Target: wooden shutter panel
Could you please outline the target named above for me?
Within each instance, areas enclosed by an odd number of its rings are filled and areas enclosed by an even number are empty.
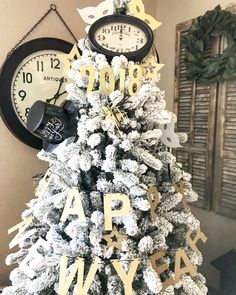
[[[177,26],[176,47],[176,59],[175,82],[175,110],[178,117],[178,121],[177,126],[178,132],[184,132],[188,134],[188,141],[184,146],[184,148],[178,149],[176,153],[177,161],[184,163],[184,167],[188,172],[192,174],[192,182],[194,190],[199,194],[199,201],[193,204],[199,207],[207,209],[210,209],[212,192],[213,172],[214,137],[215,121],[214,111],[216,102],[217,88],[216,84],[207,85],[197,82],[187,80],[186,75],[186,69],[184,61],[185,51],[183,44],[183,38],[187,33],[193,21],[189,21],[180,24]],[[207,57],[217,52],[219,42],[216,40],[212,40],[205,53]]]
[[[217,118],[215,152],[214,183],[213,191],[214,195],[213,202],[215,211],[227,217],[236,218],[236,81],[231,81],[227,82],[221,82],[219,85],[219,95],[217,105]],[[225,39],[222,37],[221,44],[221,53],[227,45]],[[227,9],[236,15],[236,5],[232,5]]]
[[[221,83],[219,92],[220,96],[218,100],[216,144],[215,160],[214,189],[214,208],[216,212],[232,218],[236,218],[236,80],[231,82],[227,82]]]

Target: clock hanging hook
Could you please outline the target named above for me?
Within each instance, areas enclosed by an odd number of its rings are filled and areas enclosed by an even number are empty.
[[[125,1],[119,0],[113,0],[114,8],[114,12],[118,14],[124,14],[124,16],[127,12],[127,3],[123,2]]]
[[[154,43],[152,47],[153,55],[157,56],[156,57],[156,59],[159,64],[160,62],[160,57],[156,47]]]
[[[10,51],[9,53],[8,51],[7,57],[8,57],[22,44],[25,40],[48,16],[51,12],[55,12],[58,17],[72,37],[76,42],[76,44],[78,40],[73,33],[63,18],[59,12],[58,13],[57,6],[53,3],[49,5],[51,6],[50,7],[45,13],[36,23],[20,40]]]
[[[57,10],[57,8],[56,4],[53,4],[53,2],[50,6],[51,9],[53,10]]]

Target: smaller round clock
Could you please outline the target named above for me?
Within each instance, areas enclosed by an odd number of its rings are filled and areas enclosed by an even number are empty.
[[[136,61],[140,61],[146,56],[147,56],[153,44],[154,38],[153,32],[149,26],[143,21],[133,16],[127,15],[117,14],[106,16],[96,21],[90,28],[88,35],[91,45],[92,49],[97,52],[104,54],[110,61],[114,56],[121,55],[125,56],[130,60]]]

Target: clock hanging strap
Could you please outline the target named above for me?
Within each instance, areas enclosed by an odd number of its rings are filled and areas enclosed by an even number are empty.
[[[155,45],[153,43],[152,50],[154,52],[152,52],[156,57],[158,63],[160,63],[160,59],[159,54]]]
[[[23,37],[11,50],[7,55],[8,56],[10,56],[23,42],[43,21],[48,17],[51,12],[55,12],[58,17],[65,27],[77,44],[77,39],[65,21],[59,12],[58,13],[57,7],[55,4],[51,4],[49,9],[46,12],[37,22]]]

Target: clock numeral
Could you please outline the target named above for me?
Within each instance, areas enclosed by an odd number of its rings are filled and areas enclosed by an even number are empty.
[[[138,44],[143,44],[144,43],[144,39],[142,38],[138,38],[137,41]]]
[[[51,58],[51,68],[54,69],[59,69],[60,71],[60,60],[56,58]]]
[[[23,72],[23,83],[32,83],[33,79],[33,78],[31,73],[27,73]]]
[[[25,111],[25,116],[28,117],[30,110],[30,108],[26,108]]]
[[[112,25],[111,28],[112,31],[119,31],[120,29],[120,25]]]
[[[26,92],[24,90],[20,90],[18,94],[21,99],[21,101],[25,101],[24,100],[26,97]]]
[[[106,34],[110,34],[112,32],[110,31],[112,30],[103,28],[102,32]]]
[[[98,35],[98,39],[99,41],[103,41],[107,38],[103,35]]]
[[[115,51],[118,53],[124,53],[124,49],[123,48],[119,48]]]
[[[41,61],[37,61],[37,70],[38,72],[42,71],[43,73],[44,69],[44,65],[43,61],[39,62]]]
[[[107,43],[102,43],[102,46],[106,48],[109,48],[109,44]]]

